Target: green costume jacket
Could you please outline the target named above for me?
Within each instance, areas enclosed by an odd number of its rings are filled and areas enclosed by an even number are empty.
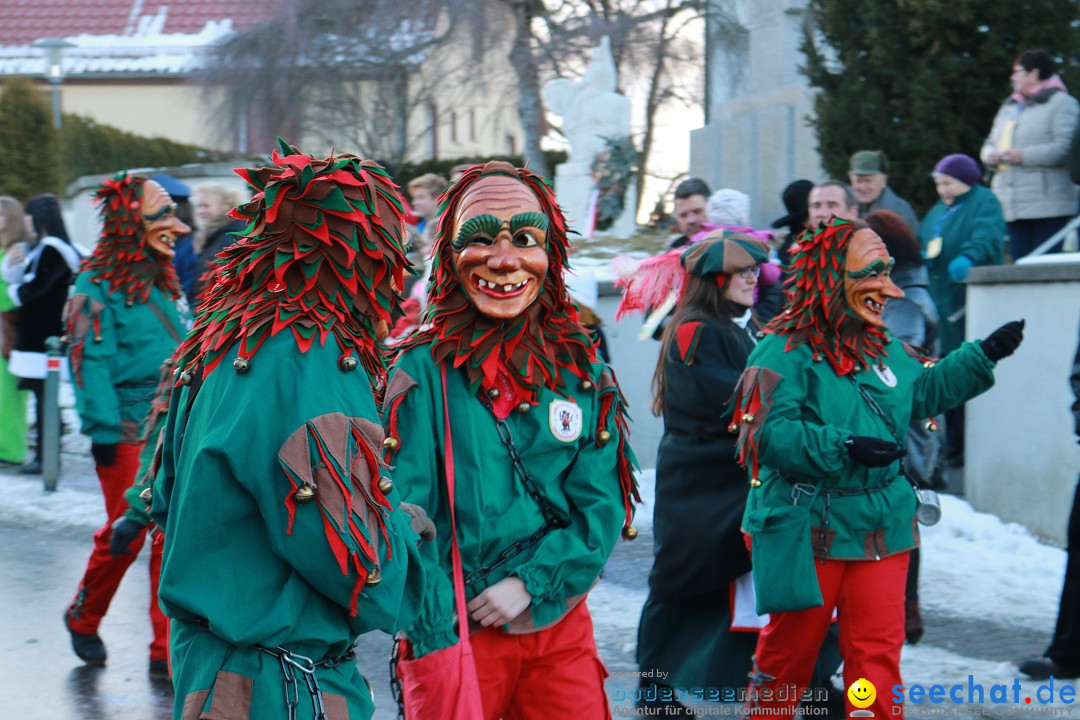
[[[948,273],[949,262],[961,255],[967,256],[974,266],[1002,264],[1006,227],[1000,203],[990,190],[977,184],[968,192],[955,198],[952,207],[940,201],[932,208],[919,226],[918,236],[925,256],[932,240],[940,235],[942,239],[940,254],[926,260],[929,273],[929,290],[936,304],[940,317],[941,354],[947,354],[964,343],[966,328],[965,316],[959,312],[965,308],[966,288],[963,282],[953,282]]]
[[[73,315],[68,321],[71,349],[69,357],[81,429],[95,444],[140,443],[142,424],[151,406],[162,362],[171,356],[190,327],[190,318],[185,301],[172,301],[156,286],[151,288],[148,302],[127,305],[124,294],[110,291],[108,279],[95,282],[86,272],[78,274],[68,312]]]
[[[165,533],[159,597],[165,614],[172,619],[173,674],[177,720],[185,704],[194,704],[214,717],[265,719],[286,717],[280,661],[251,646],[280,647],[316,661],[344,655],[359,634],[376,629],[392,632],[413,618],[424,588],[416,536],[393,488],[384,486],[389,474],[381,459],[382,431],[369,380],[361,366],[348,373],[338,367],[340,348],[332,341],[300,353],[290,332],[266,339],[244,375],[234,372],[235,345],[201,383],[174,387],[166,425],[160,474],[154,482],[152,516]],[[354,660],[315,672],[330,719],[371,717],[371,697]],[[311,718],[311,702],[299,670],[299,718]],[[304,503],[293,495],[304,484],[315,485],[314,498]]]
[[[758,344],[748,361],[747,375],[743,378],[743,393],[759,391],[765,399],[752,422],[760,465],[760,487],[751,488],[743,520],[745,529],[748,514],[758,509],[790,505],[797,494],[800,505],[809,500],[795,485],[822,487],[810,510],[812,542],[815,556],[846,560],[877,559],[918,547],[919,536],[915,518],[916,500],[909,482],[899,474],[899,463],[875,469],[852,461],[843,442],[851,435],[872,436],[893,442],[894,433],[902,439],[912,416],[929,419],[991,388],[994,365],[976,343],[968,343],[930,367],[908,353],[902,342],[890,337],[882,362],[886,369],[861,369],[854,373],[854,378],[880,406],[892,429],[870,408],[849,376],[838,376],[828,362],[813,362],[811,347],[804,345],[785,352],[787,336],[769,334]]]
[[[598,362],[591,368],[591,388],[568,376],[571,401],[546,388],[539,392],[539,404],[526,411],[514,410],[506,420],[515,444],[541,494],[569,516],[569,527],[551,530],[541,541],[470,584],[468,574],[493,562],[506,549],[531,535],[545,524],[539,507],[514,473],[509,452],[500,439],[493,414],[481,404],[462,370],[446,368],[456,485],[455,512],[468,601],[493,584],[513,574],[522,580],[532,599],[529,609],[507,630],[526,633],[555,623],[594,585],[621,532],[626,510],[617,469],[621,444],[615,417],[618,407],[618,389],[605,365]],[[405,501],[423,506],[437,527],[437,539],[421,548],[429,577],[422,613],[404,629],[418,657],[457,643],[451,566],[450,517],[445,489],[443,392],[440,367],[434,363],[428,343],[405,350],[394,363],[384,404],[384,423],[401,444],[388,457]],[[607,442],[597,437],[602,427],[611,433]]]

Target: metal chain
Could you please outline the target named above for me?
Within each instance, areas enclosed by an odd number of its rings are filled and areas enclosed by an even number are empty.
[[[520,554],[538,544],[542,538],[552,530],[568,527],[570,523],[568,514],[543,496],[524,463],[517,449],[509,426],[504,419],[498,418],[494,413],[490,399],[482,390],[477,391],[477,396],[483,406],[492,412],[499,438],[506,448],[510,456],[515,475],[521,479],[522,484],[529,495],[538,505],[544,520],[544,525],[527,537],[512,544],[506,548],[492,561],[470,572],[464,580],[468,586],[485,578],[494,570]]]
[[[282,670],[285,702],[288,720],[296,720],[299,701],[299,690],[295,670],[300,670],[311,701],[315,720],[327,720],[323,698],[316,674],[317,669],[331,669],[356,658],[355,648],[351,647],[347,652],[340,656],[327,658],[317,662],[307,657],[291,652],[280,646],[273,649],[254,644],[253,648],[277,658]]]
[[[399,635],[395,635],[389,662],[389,669],[390,685],[392,697],[397,705],[398,711],[397,720],[405,720],[405,711],[402,685],[399,677],[397,671],[400,655],[400,648],[402,639]]]

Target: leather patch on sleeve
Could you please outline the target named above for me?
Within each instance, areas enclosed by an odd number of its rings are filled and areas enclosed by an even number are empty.
[[[216,678],[210,710],[200,720],[250,720],[251,703],[253,688],[253,679],[236,673],[225,671],[218,671]]]
[[[679,325],[676,329],[676,341],[680,359],[687,367],[693,363],[695,351],[700,339],[704,323],[700,322],[687,322]]]
[[[204,706],[209,695],[210,690],[200,690],[188,694],[184,700],[183,708],[181,716],[181,720],[199,720],[202,715]]]
[[[396,369],[393,374],[385,393],[386,402],[388,403],[400,395],[403,395],[413,388],[418,386],[418,383],[406,372],[400,369]]]
[[[349,720],[349,711],[347,701],[344,696],[327,692],[323,692],[323,703],[327,720]]]

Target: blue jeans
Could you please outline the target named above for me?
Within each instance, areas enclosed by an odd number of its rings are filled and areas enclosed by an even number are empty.
[[[1014,262],[1027,255],[1061,229],[1071,220],[1072,216],[1016,220],[1007,223],[1011,257]],[[1058,241],[1047,253],[1053,253],[1062,251],[1062,241]]]

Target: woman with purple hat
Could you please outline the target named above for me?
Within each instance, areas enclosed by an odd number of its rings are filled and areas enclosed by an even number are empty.
[[[1001,205],[993,193],[981,183],[983,173],[976,160],[964,154],[952,154],[943,158],[935,165],[932,175],[940,200],[928,213],[920,225],[918,235],[929,273],[929,290],[940,315],[940,339],[942,356],[960,346],[965,340],[965,280],[972,266],[1002,264],[1006,227]],[[963,406],[946,414],[947,427],[946,438],[950,464],[962,465],[963,441]]]

